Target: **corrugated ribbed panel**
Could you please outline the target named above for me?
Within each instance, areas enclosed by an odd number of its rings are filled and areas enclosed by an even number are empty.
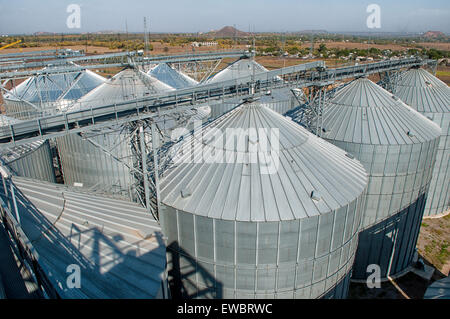
[[[46,75],[41,75],[30,78],[13,89],[9,93],[4,96],[4,104],[7,115],[21,119],[27,119],[39,117],[43,115],[55,114],[67,108],[80,98],[105,82],[106,79],[89,70],[84,70],[77,73]],[[30,101],[35,107],[29,105]]]
[[[150,70],[147,74],[172,87],[176,89],[188,88],[194,86],[198,84],[198,82],[184,74],[175,70],[165,63],[161,63],[156,66]]]
[[[207,83],[215,83],[229,80],[233,80],[242,77],[249,76],[260,73],[268,71],[267,69],[258,63],[253,60],[249,59],[242,59],[233,63],[226,68],[204,82]]]
[[[33,142],[28,151],[15,159],[11,161],[7,161],[7,165],[14,175],[32,178],[38,180],[50,182],[56,182],[55,174],[54,172],[52,155],[48,141],[42,141],[40,142]]]
[[[145,97],[157,93],[174,90],[173,88],[153,77],[152,77],[141,71],[135,71],[131,69],[125,69],[89,93],[84,96],[67,111],[72,111],[80,109],[94,107],[100,105],[112,104]]]
[[[38,261],[63,298],[154,298],[161,297],[166,263],[165,250],[159,225],[144,209],[134,204],[75,192],[56,184],[41,183],[26,179],[14,178],[14,182],[25,197],[20,194],[18,203],[23,230],[40,256]],[[73,263],[81,267],[81,288],[68,289],[66,281],[68,275],[67,267]]]
[[[449,170],[450,157],[450,88],[443,82],[423,69],[412,69],[401,74],[396,84],[395,92],[402,100],[413,108],[439,125],[442,129],[442,133],[436,157],[436,161],[433,172],[433,177],[431,182],[425,209],[425,216],[433,216],[440,215],[448,211],[450,203],[450,168]]]
[[[249,156],[228,142],[225,146],[209,144],[206,141],[219,131],[224,142],[227,128],[275,128],[280,130],[279,142],[280,146],[279,159],[280,163],[277,173],[273,175],[261,175],[261,159],[259,163],[241,164],[236,160],[232,163],[207,163],[179,165],[166,172],[161,184],[161,197],[166,205],[198,215],[229,220],[256,221],[272,221],[297,219],[329,212],[353,200],[363,191],[366,182],[365,171],[359,163],[347,157],[344,152],[311,134],[292,121],[265,107],[257,103],[241,106],[218,119],[204,128],[203,141],[199,140],[197,136],[190,136],[186,142],[204,146],[203,152],[213,152],[215,148],[231,151],[232,156]],[[317,203],[309,196],[313,190],[321,192],[322,200]],[[192,192],[192,196],[184,199],[181,195],[181,191],[187,188]],[[237,138],[243,140],[248,153],[249,140],[242,135]],[[258,143],[258,157],[271,155],[265,154]],[[180,161],[183,161],[192,154],[185,154]],[[200,150],[194,148],[194,154]],[[257,140],[263,139],[258,135]]]
[[[361,78],[354,81],[336,93],[330,100],[325,102],[323,113],[323,129],[320,133],[323,138],[350,153],[363,164],[369,175],[369,183],[367,189],[359,242],[352,278],[367,279],[367,265],[374,264],[381,266],[381,276],[395,275],[405,270],[411,263],[413,256],[424,208],[424,199],[428,190],[440,135],[440,130],[437,125],[368,79]]]
[[[55,182],[55,176],[53,167],[52,158],[49,142],[47,141],[41,140],[10,148],[3,149],[0,151],[0,155],[11,170],[16,175],[51,182]],[[0,126],[8,125],[19,122],[20,120],[2,115],[0,115]]]
[[[117,158],[122,160],[120,161],[112,157],[90,142],[77,134],[68,135],[57,139],[57,142],[65,184],[74,186],[75,182],[85,188],[93,188],[97,191],[115,195],[121,198],[131,198],[133,194],[130,194],[131,186],[135,181],[129,167],[133,167],[133,162],[129,137],[126,132],[122,133],[121,128],[117,126],[114,130],[104,131],[100,133],[92,132],[88,137],[112,153]]]
[[[136,182],[131,169],[134,165],[130,133],[126,127],[114,125],[109,129],[90,132],[82,137],[77,134],[73,134],[57,138],[57,142],[64,180],[67,185],[81,184],[85,188],[90,188],[100,193],[113,195],[119,198],[137,200],[136,194],[132,193],[133,186]],[[208,118],[211,109],[207,106],[187,110],[172,116],[166,116],[156,119],[156,123],[161,131],[170,136],[172,130],[178,127],[186,126],[188,130],[193,130],[194,121],[203,121]],[[110,154],[104,152],[101,148],[108,150]],[[147,141],[148,148],[152,144]],[[100,148],[94,144],[100,144]]]
[[[395,89],[395,93],[401,100],[421,113],[446,113],[450,112],[450,88],[442,81],[425,70],[423,69],[411,69],[401,74],[396,82]]]
[[[440,135],[440,129],[429,120],[425,119],[422,115],[408,106],[398,98],[366,78],[361,78],[348,85],[341,90],[326,104],[323,117],[323,127],[325,131],[322,135],[325,139],[356,143],[380,145],[416,144],[434,139],[436,135]]]
[[[19,100],[18,97],[26,101],[34,103],[47,102],[53,102],[60,99],[75,100],[86,94],[104,82],[105,79],[91,71],[87,70],[79,72],[63,74],[41,75],[30,78],[11,90],[11,94],[6,94],[4,97],[5,100]]]
[[[168,263],[172,283],[182,291],[182,298],[346,298],[350,274],[356,251],[359,227],[362,215],[363,195],[367,180],[365,171],[359,162],[346,156],[345,152],[308,132],[297,124],[258,102],[242,104],[206,126],[202,137],[195,134],[187,137],[181,146],[196,144],[190,162],[187,148],[180,151],[180,161],[166,171],[161,178],[161,224],[168,239]],[[256,135],[247,136],[245,129],[265,129],[270,136],[270,129],[279,129],[279,154],[270,154],[262,148],[263,139],[259,131]],[[235,162],[207,162],[200,152],[199,144],[208,152],[215,150],[228,150]],[[279,168],[266,176],[262,168],[270,155],[273,161],[279,156]],[[236,161],[252,154],[251,144],[260,161],[247,164]],[[231,128],[244,147],[239,148],[234,140],[220,140]],[[270,140],[271,145],[275,145],[275,140]]]

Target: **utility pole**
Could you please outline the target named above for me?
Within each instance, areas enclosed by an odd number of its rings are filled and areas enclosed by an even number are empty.
[[[127,54],[129,52],[128,41],[129,37],[128,39],[128,31],[127,18],[125,22],[126,34],[126,44],[127,42],[126,47]]]
[[[149,47],[149,42],[147,28],[147,24],[146,17],[144,17],[144,44],[145,42],[144,51],[144,55],[146,56],[148,55]]]

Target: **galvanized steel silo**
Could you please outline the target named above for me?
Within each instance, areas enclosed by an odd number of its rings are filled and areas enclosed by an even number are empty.
[[[51,151],[48,140],[41,140],[22,145],[4,149],[0,153],[2,160],[15,175],[20,176],[27,177],[43,181],[56,182]],[[4,126],[19,122],[19,120],[0,115],[0,126]]]
[[[256,74],[268,71],[266,68],[254,60],[245,58],[236,61],[232,63],[224,69],[222,70],[205,81],[205,83],[216,83],[225,81],[238,79],[242,77],[250,76]]]
[[[298,101],[295,97],[291,91],[291,88],[285,87],[287,88],[279,88],[267,91],[260,97],[260,102],[264,105],[277,112],[283,114],[293,109],[299,105]],[[240,96],[236,98],[232,98],[224,99],[219,102],[211,103],[211,119],[214,119],[224,114],[234,108],[243,100]]]
[[[152,68],[147,74],[172,87],[176,89],[181,89],[191,87],[197,85],[199,83],[185,74],[174,69],[165,63],[161,63]]]
[[[112,195],[118,198],[136,200],[136,195],[131,190],[136,181],[131,169],[135,166],[135,159],[132,151],[129,127],[113,124],[107,129],[89,132],[82,137],[76,133],[56,139],[60,156],[64,182],[69,185],[77,185],[95,190],[100,193]],[[173,90],[173,88],[142,72],[129,69],[125,69],[109,80],[79,100],[69,111],[116,103],[140,98],[167,91]],[[183,112],[184,123],[194,119],[203,120],[209,116],[209,108],[202,108],[198,110],[194,109]],[[167,134],[179,124],[172,116],[162,116],[156,120],[159,128]]]
[[[21,119],[27,119],[41,116],[45,114],[54,114],[68,108],[72,103],[103,83],[106,79],[89,70],[62,74],[47,74],[44,68],[41,75],[32,77],[21,83],[4,95],[4,104],[6,115]]]
[[[205,81],[205,83],[218,83],[224,81],[235,80],[236,85],[243,83],[239,78],[251,76],[268,71],[266,68],[254,60],[245,58],[234,62],[224,69]],[[261,102],[262,102],[271,108],[282,114],[295,106],[294,98],[290,92],[290,90],[286,88],[274,89],[261,98]],[[211,104],[211,118],[214,119],[222,115],[232,109],[241,102],[241,98],[237,98],[225,99]]]
[[[185,297],[210,298],[345,298],[357,243],[357,233],[361,217],[363,192],[367,184],[367,176],[363,167],[357,160],[347,157],[343,151],[310,133],[292,121],[257,102],[244,104],[205,126],[202,134],[197,133],[186,137],[178,152],[179,158],[161,177],[161,203],[160,218],[164,233],[168,238],[168,256],[169,272],[174,284]],[[208,161],[202,154],[211,154],[220,149],[228,160],[219,156],[215,162]],[[260,129],[270,136],[278,129],[280,139],[267,137],[273,148],[265,149],[264,135]],[[275,164],[279,160],[278,170],[264,172],[266,165]],[[277,140],[279,144],[279,153],[272,153]],[[257,155],[259,161],[245,160]],[[224,144],[219,142],[229,134]]]
[[[359,78],[338,91],[324,106],[320,136],[351,154],[363,164],[369,174],[369,180],[358,248],[353,273],[353,279],[367,279],[367,266],[373,264],[379,265],[382,278],[398,275],[409,267],[413,258],[425,204],[426,196],[430,184],[440,133],[438,126],[405,104],[398,98],[366,78]]]
[[[421,69],[411,69],[401,74],[396,82],[394,93],[403,101],[410,106],[439,125],[442,129],[442,133],[436,157],[436,161],[425,208],[424,216],[427,217],[439,216],[449,212],[450,198],[450,170],[449,166],[450,160],[450,88],[443,82],[425,70]]]

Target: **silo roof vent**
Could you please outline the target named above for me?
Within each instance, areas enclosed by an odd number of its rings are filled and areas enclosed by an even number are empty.
[[[345,155],[346,156],[351,159],[354,159],[355,158],[353,154],[347,152]]]
[[[322,197],[321,196],[320,192],[316,190],[313,190],[311,193],[311,198],[316,201],[320,201]]]
[[[181,190],[181,194],[182,198],[186,198],[191,196],[192,195],[192,191],[191,193],[190,189],[186,188],[184,188]]]

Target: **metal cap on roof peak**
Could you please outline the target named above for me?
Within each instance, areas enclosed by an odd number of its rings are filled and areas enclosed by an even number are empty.
[[[352,202],[362,194],[367,182],[366,172],[358,160],[348,158],[343,150],[315,136],[302,127],[258,102],[242,104],[204,127],[202,133],[195,133],[185,138],[180,147],[174,146],[179,160],[165,171],[161,179],[161,200],[164,205],[192,214],[220,219],[257,222],[291,220],[329,213]],[[278,129],[277,141],[267,137],[273,147],[278,141],[278,151],[270,153],[275,148],[264,149],[262,132]],[[203,159],[204,154],[216,154],[219,149],[224,150],[228,160],[219,157],[217,161],[209,162]],[[263,174],[265,165],[278,162],[276,169],[268,174]],[[255,150],[257,161],[252,162],[241,161],[251,157],[252,150]],[[234,141],[242,141],[244,148],[240,149]],[[183,196],[184,189],[189,189],[190,196]]]
[[[338,91],[324,106],[322,125],[326,130],[323,137],[329,140],[368,144],[414,144],[435,139],[440,135],[441,131],[437,125],[417,112],[391,93],[366,78],[359,78]],[[415,132],[409,135],[408,132]]]

